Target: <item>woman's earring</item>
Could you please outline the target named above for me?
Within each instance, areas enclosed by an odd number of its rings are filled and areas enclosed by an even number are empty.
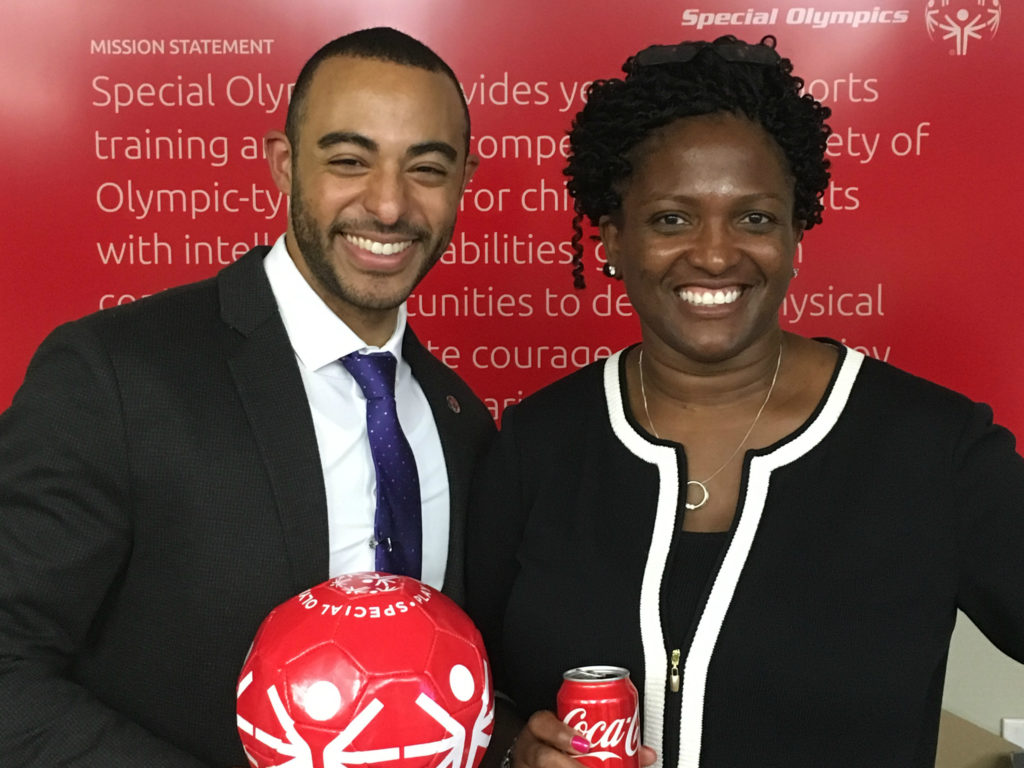
[[[797,267],[793,267],[793,269],[792,274],[794,278],[798,276],[799,272],[799,268]]]
[[[618,272],[617,268],[613,265],[606,262],[602,268],[604,275],[608,277],[613,279],[618,277]]]

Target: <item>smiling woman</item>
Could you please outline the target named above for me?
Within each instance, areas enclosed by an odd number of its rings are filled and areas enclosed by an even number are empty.
[[[764,130],[748,119],[726,114],[715,114],[676,121],[653,132],[628,154],[634,171],[622,186],[622,205],[599,219],[608,262],[629,287],[629,297],[641,320],[649,348],[666,344],[695,360],[727,359],[740,354],[760,338],[770,337],[773,349],[779,346],[776,317],[792,275],[794,252],[801,230],[793,215],[793,185],[783,153]]]
[[[622,280],[638,321],[640,341],[570,375],[504,411],[501,434],[479,476],[467,547],[468,607],[486,639],[498,687],[516,703],[498,721],[524,726],[506,756],[515,768],[568,768],[593,746],[551,713],[563,671],[594,663],[628,668],[640,694],[644,732],[640,763],[686,768],[746,765],[754,754],[763,765],[815,768],[837,753],[844,764],[889,768],[933,767],[944,669],[956,608],[963,608],[1004,651],[1024,661],[1024,573],[1017,562],[1024,535],[1024,465],[1007,430],[992,425],[989,409],[835,341],[801,338],[780,328],[799,241],[821,218],[828,182],[826,109],[808,93],[769,37],[754,45],[726,38],[646,48],[625,62],[625,78],[594,82],[569,134],[568,189],[575,201],[575,277],[582,282],[582,219],[599,227],[610,278]],[[839,296],[800,298],[793,311],[865,311],[865,301]]]

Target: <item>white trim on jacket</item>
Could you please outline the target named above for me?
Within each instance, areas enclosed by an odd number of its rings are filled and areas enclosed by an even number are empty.
[[[700,768],[706,677],[715,646],[757,531],[766,502],[772,471],[799,459],[822,441],[832,429],[846,406],[864,355],[846,347],[840,370],[818,413],[803,431],[771,452],[751,458],[747,487],[738,520],[685,660],[681,705],[678,768]],[[638,458],[657,467],[660,479],[655,523],[641,587],[639,619],[644,656],[644,743],[657,751],[659,757],[653,768],[662,768],[666,679],[668,664],[660,613],[660,588],[676,524],[680,487],[679,468],[675,447],[652,442],[633,428],[625,415],[619,358],[628,350],[621,350],[606,360],[604,371],[605,396],[611,426],[619,441]]]

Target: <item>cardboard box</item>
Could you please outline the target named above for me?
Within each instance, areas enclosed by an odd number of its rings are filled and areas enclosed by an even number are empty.
[[[993,734],[956,715],[944,710],[941,715],[935,768],[1011,768],[1011,754],[1022,751],[1020,747]]]

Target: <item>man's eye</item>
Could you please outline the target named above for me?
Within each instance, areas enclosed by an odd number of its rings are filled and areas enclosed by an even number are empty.
[[[444,176],[447,175],[446,169],[430,165],[425,165],[423,166],[417,166],[413,168],[413,172],[430,175]]]

